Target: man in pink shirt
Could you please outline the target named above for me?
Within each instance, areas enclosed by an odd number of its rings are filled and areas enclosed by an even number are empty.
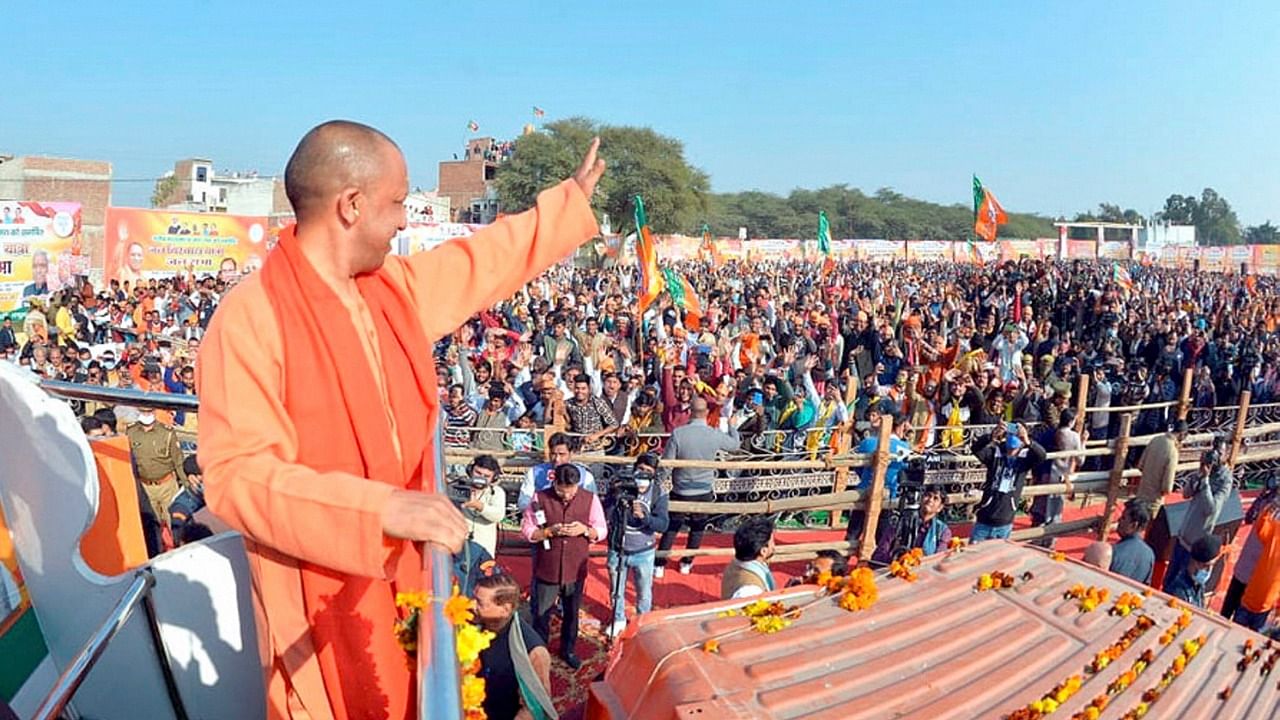
[[[587,569],[590,543],[601,541],[608,535],[604,511],[599,499],[594,493],[580,491],[580,470],[572,464],[555,467],[552,488],[537,492],[523,513],[522,535],[534,545],[532,601],[533,625],[544,640],[549,640],[549,620],[556,597],[560,597],[563,613],[560,656],[575,671],[581,664],[574,650],[578,634],[578,616]]]

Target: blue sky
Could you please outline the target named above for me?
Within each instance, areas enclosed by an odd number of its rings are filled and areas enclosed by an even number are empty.
[[[1280,2],[857,2],[456,2],[227,2],[210,3],[7,3],[3,76],[8,79],[0,113],[0,153],[53,154],[111,160],[118,179],[155,178],[181,157],[208,156],[221,168],[279,173],[298,138],[317,121],[344,116],[379,126],[402,144],[415,186],[434,187],[437,162],[460,150],[471,118],[488,134],[513,136],[538,104],[553,118],[583,114],[609,123],[647,125],[684,141],[689,161],[709,172],[715,191],[758,189],[780,192],[841,182],[871,191],[883,186],[934,201],[968,203],[971,172],[977,172],[1009,210],[1072,214],[1106,200],[1150,214],[1173,192],[1196,193],[1210,185],[1232,202],[1245,224],[1280,219],[1280,49]],[[113,188],[116,205],[146,205],[150,184],[121,182]]]

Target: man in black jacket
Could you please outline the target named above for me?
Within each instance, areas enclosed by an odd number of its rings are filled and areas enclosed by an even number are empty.
[[[1028,473],[1045,460],[1046,453],[1042,446],[1029,439],[1026,426],[1016,423],[1000,423],[993,433],[979,438],[973,444],[974,455],[988,469],[982,499],[977,509],[976,520],[969,542],[974,543],[989,539],[1001,539],[1010,537],[1013,521]]]

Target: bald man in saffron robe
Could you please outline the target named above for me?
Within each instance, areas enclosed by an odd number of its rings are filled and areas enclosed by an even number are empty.
[[[440,412],[432,346],[475,313],[515,293],[522,285],[599,233],[588,199],[604,170],[594,140],[575,176],[539,194],[535,208],[503,219],[471,236],[410,257],[388,257],[393,238],[406,224],[407,166],[396,144],[377,130],[357,123],[335,120],[312,129],[301,141],[286,167],[285,185],[298,222],[284,231],[261,271],[245,279],[225,298],[209,326],[198,363],[201,404],[199,451],[209,509],[247,537],[270,718],[399,719],[414,716],[417,692],[406,659],[394,638],[395,592],[422,590],[422,542],[458,551],[467,533],[464,519],[446,497],[434,494],[434,428]]]

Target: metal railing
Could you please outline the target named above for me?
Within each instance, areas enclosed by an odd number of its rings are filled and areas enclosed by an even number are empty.
[[[149,568],[138,571],[125,593],[103,622],[64,670],[33,716],[33,720],[54,720],[60,717],[113,639],[126,624],[140,604],[144,609],[151,639],[159,662],[172,708],[178,720],[186,720],[188,716],[174,676],[171,661],[161,635],[153,599],[151,594],[156,582]]]

